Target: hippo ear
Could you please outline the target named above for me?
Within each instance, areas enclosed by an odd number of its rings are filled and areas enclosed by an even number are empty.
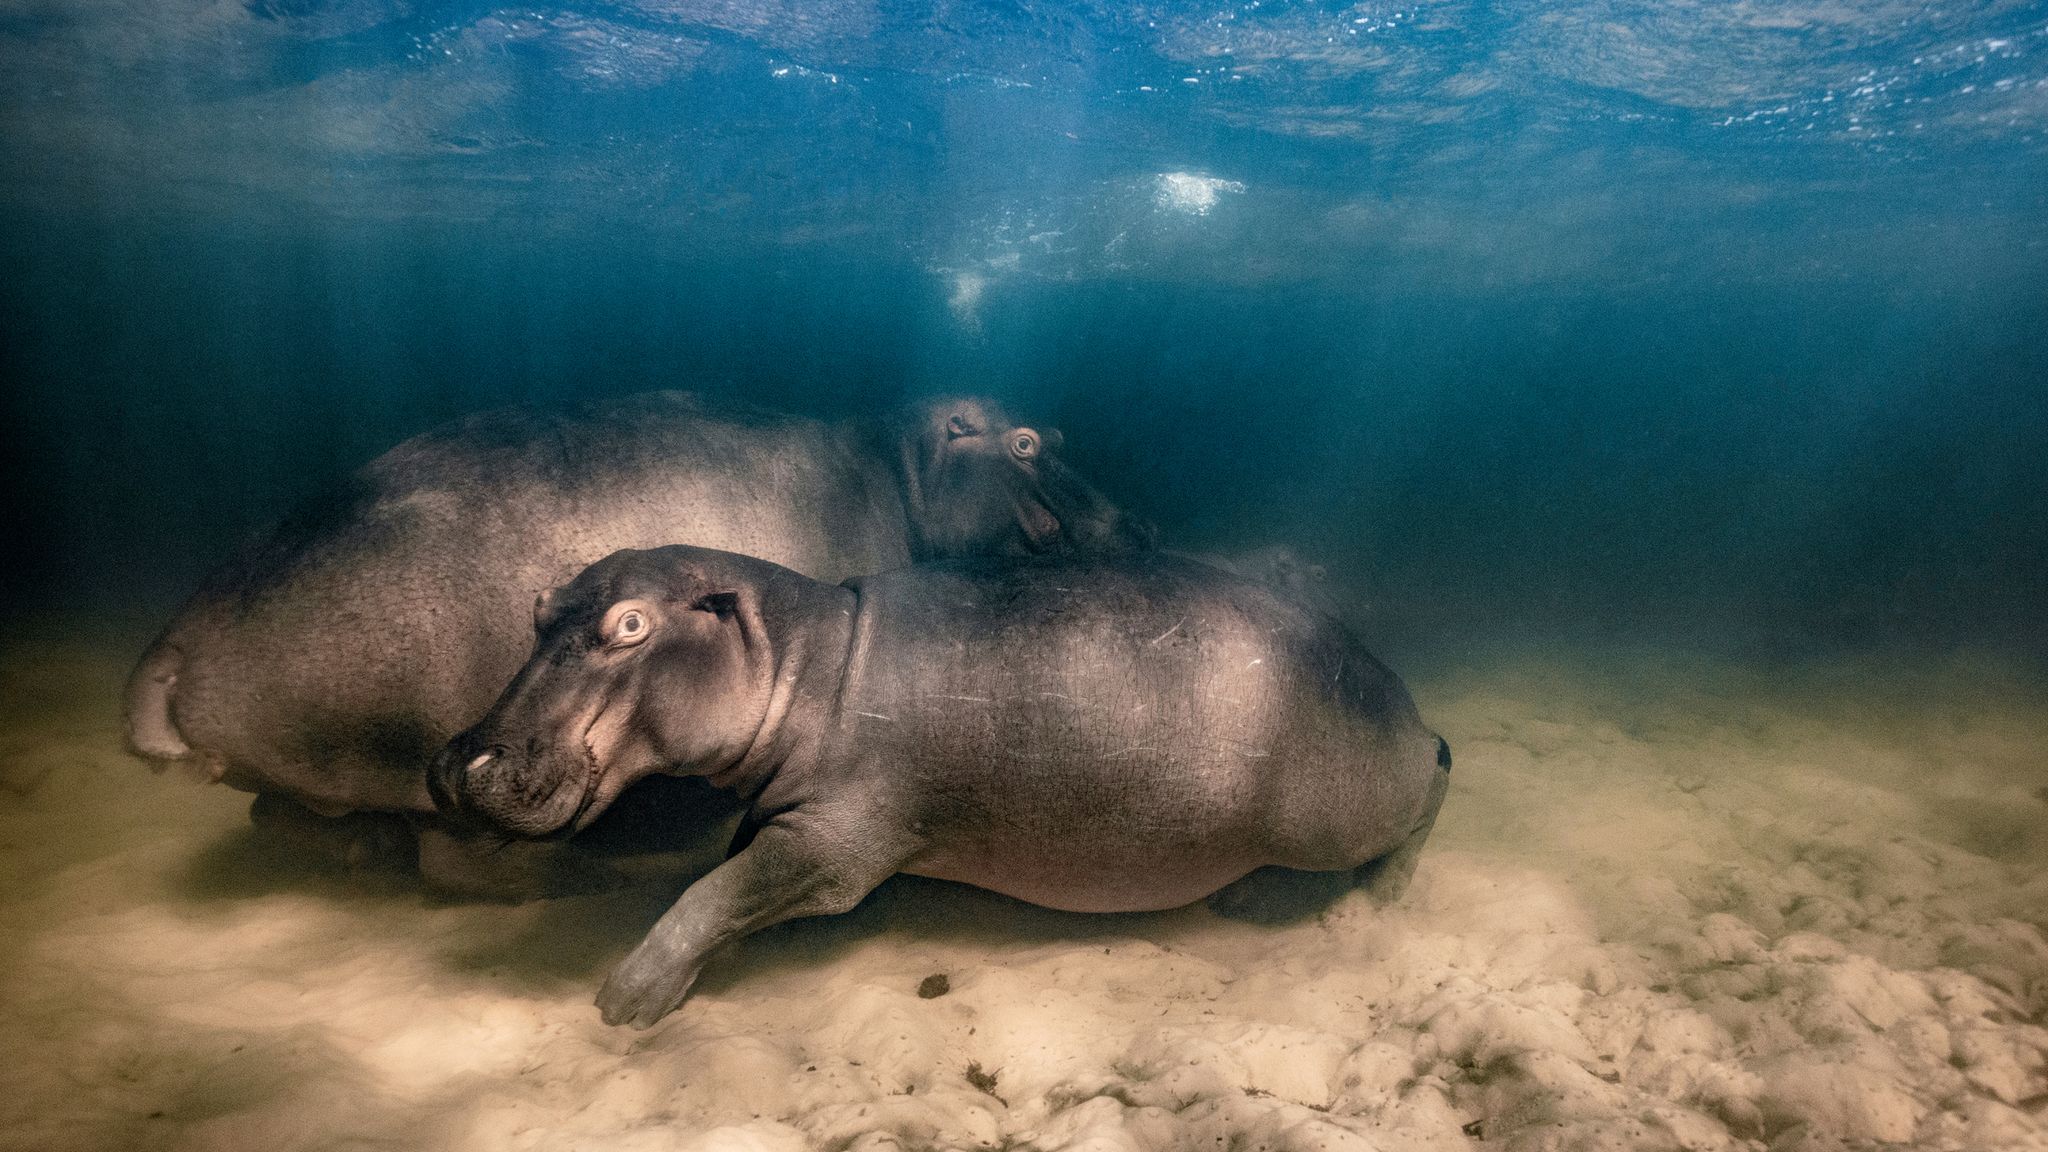
[[[565,588],[559,587],[551,587],[542,591],[536,598],[533,611],[535,632],[544,631],[558,616],[562,608]]]
[[[956,396],[925,402],[913,419],[925,436],[930,437],[935,433],[940,447],[957,440],[982,436],[1004,421],[994,412],[990,403],[977,397]]]
[[[721,591],[704,594],[690,605],[692,610],[711,612],[723,618],[737,613],[739,608],[739,593],[735,591]]]
[[[1057,452],[1062,448],[1064,441],[1063,433],[1057,427],[1047,427],[1041,433],[1044,451]]]

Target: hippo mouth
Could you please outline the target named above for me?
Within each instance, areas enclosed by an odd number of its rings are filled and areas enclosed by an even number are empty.
[[[554,841],[570,837],[595,818],[594,807],[604,773],[596,758],[586,751],[579,767],[562,762],[570,757],[529,751],[515,763],[513,751],[501,744],[491,744],[462,760],[444,760],[428,773],[428,790],[439,813],[466,834],[497,837],[508,843],[514,840]],[[536,766],[558,782],[543,794],[530,797],[521,795],[531,786],[521,782]]]
[[[578,745],[584,752],[585,767],[582,790],[576,806],[557,835],[565,837],[580,831],[598,818],[609,802],[601,807],[597,804],[608,774],[603,759],[596,746],[595,735],[612,710],[610,703],[601,701],[579,734]]]
[[[1154,546],[1154,534],[1150,526],[1118,509],[1057,457],[1048,455],[1037,460],[1036,482],[1029,498],[1019,504],[1019,524],[1033,552],[1063,549],[1098,551],[1148,550]]]
[[[1035,555],[1056,549],[1062,541],[1063,526],[1059,518],[1041,502],[1027,499],[1019,502],[1017,509],[1017,520],[1024,539],[1026,550]]]
[[[584,763],[579,787],[567,772],[562,783],[553,790],[545,803],[550,807],[570,788],[577,787],[575,803],[567,815],[547,831],[524,835],[519,838],[540,841],[557,841],[569,839],[595,821],[602,811],[597,805],[601,783],[605,776],[604,768],[591,750],[587,739],[590,726],[585,725],[584,738],[578,742],[584,751]]]
[[[170,765],[187,759],[194,754],[177,721],[174,705],[179,676],[183,672],[186,656],[180,648],[166,640],[158,640],[146,653],[131,676],[126,692],[125,722],[127,746],[132,754],[148,763],[152,770],[160,772]]]
[[[600,812],[593,811],[603,773],[593,758],[587,770],[581,795],[576,806],[560,829],[551,834],[549,838],[567,838],[581,831],[597,818]]]
[[[556,840],[572,836],[595,822],[630,780],[620,781],[618,755],[626,746],[632,708],[610,691],[575,703],[576,710],[554,724],[536,723],[531,714],[535,699],[515,700],[449,741],[428,773],[428,791],[441,815],[473,835],[495,834],[523,840]],[[514,723],[503,725],[505,711],[512,711]]]

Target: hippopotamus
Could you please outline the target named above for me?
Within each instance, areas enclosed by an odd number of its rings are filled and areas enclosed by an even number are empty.
[[[404,442],[355,472],[341,492],[288,520],[215,573],[147,650],[128,683],[128,745],[158,769],[174,763],[260,796],[251,814],[300,824],[356,813],[349,852],[391,833],[361,824],[361,812],[406,814],[424,827],[418,849],[429,870],[438,839],[424,772],[435,751],[484,712],[524,660],[534,597],[616,549],[682,542],[742,550],[830,582],[931,557],[1105,551],[1148,546],[1149,528],[1118,510],[1059,459],[1060,433],[1017,424],[990,400],[946,399],[914,404],[890,420],[834,424],[656,391],[555,411],[516,407],[468,417]]]
[[[566,837],[584,829],[635,781],[656,772],[698,776],[739,796],[747,807],[728,859],[688,887],[606,981],[597,999],[605,1021],[645,1028],[679,1006],[709,955],[722,944],[788,918],[844,912],[897,872],[962,882],[1056,909],[1090,912],[1158,910],[1191,903],[1259,872],[1336,873],[1390,900],[1406,885],[1448,786],[1449,746],[1423,723],[1403,683],[1336,622],[1262,584],[1163,553],[921,565],[829,585],[760,559],[689,546],[612,554],[541,599],[532,654],[484,718],[449,742],[430,770],[430,787],[449,820],[516,838]]]

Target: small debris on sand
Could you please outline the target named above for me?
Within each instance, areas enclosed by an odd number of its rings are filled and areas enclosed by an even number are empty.
[[[992,1071],[984,1070],[980,1062],[970,1062],[965,1070],[964,1077],[969,1084],[982,1093],[1001,1099],[994,1091],[997,1086],[999,1069]]]

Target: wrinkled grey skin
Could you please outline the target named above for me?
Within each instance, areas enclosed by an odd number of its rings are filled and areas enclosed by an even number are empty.
[[[1057,460],[1058,433],[1017,426],[992,402],[956,398],[913,406],[887,425],[836,425],[760,411],[712,407],[685,393],[628,395],[555,414],[515,408],[473,416],[405,442],[358,471],[344,497],[286,524],[217,573],[145,653],[128,686],[127,730],[131,749],[158,768],[177,763],[233,787],[291,801],[328,818],[361,811],[432,814],[424,768],[451,735],[480,716],[526,657],[535,596],[617,549],[686,542],[746,551],[827,580],[899,566],[919,557],[1144,547],[1147,535]]]
[[[612,975],[597,998],[606,1022],[647,1027],[678,1006],[715,948],[785,918],[843,912],[898,871],[965,882],[1045,906],[1085,912],[1173,908],[1216,892],[1258,868],[1337,873],[1391,899],[1406,883],[1448,784],[1449,748],[1422,723],[1404,686],[1338,625],[1256,583],[1165,554],[1002,564],[957,563],[904,569],[831,586],[755,559],[691,547],[613,554],[548,596],[532,656],[484,719],[448,744],[429,777],[448,818],[524,838],[568,836],[585,827],[634,781],[653,772],[696,775],[737,793],[749,807],[732,857],[692,885]]]

